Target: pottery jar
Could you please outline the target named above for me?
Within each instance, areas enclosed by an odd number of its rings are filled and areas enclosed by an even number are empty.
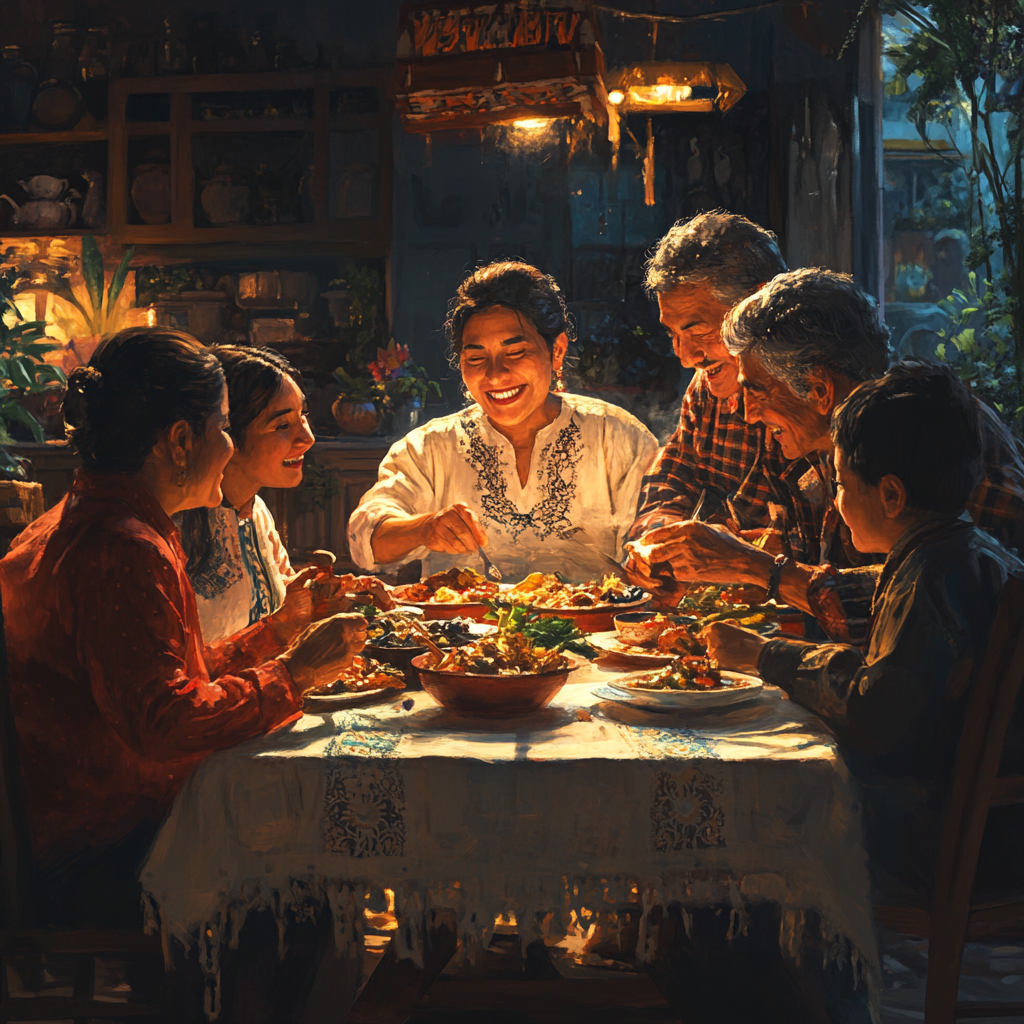
[[[339,427],[344,433],[357,435],[368,435],[373,433],[377,428],[380,421],[380,412],[374,402],[367,400],[363,401],[340,396],[332,405],[332,414]]]
[[[68,184],[67,179],[61,179],[48,175],[36,175],[26,180],[17,182],[25,191],[30,199],[55,201],[59,199],[66,189]]]
[[[24,131],[28,125],[32,102],[38,80],[38,76],[34,66],[21,59],[20,47],[16,45],[5,45],[0,63],[0,131],[11,132]]]
[[[201,203],[204,211],[211,224],[216,226],[241,223],[248,219],[250,207],[250,190],[246,184],[238,182],[229,166],[220,166],[212,179],[204,183],[201,195]]]
[[[171,188],[170,165],[161,163],[149,163],[138,165],[135,169],[131,191],[131,197],[136,211],[143,223],[153,225],[169,223],[171,218]]]

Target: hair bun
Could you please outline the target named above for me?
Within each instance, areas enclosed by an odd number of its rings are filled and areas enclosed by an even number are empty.
[[[80,366],[72,370],[67,380],[67,391],[62,406],[63,415],[67,424],[72,427],[81,427],[88,419],[88,405],[103,385],[103,374],[97,369],[90,366]]]

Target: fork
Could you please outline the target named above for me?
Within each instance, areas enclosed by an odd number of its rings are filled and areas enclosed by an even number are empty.
[[[499,569],[490,561],[482,546],[478,545],[478,551],[482,560],[485,575],[495,583],[502,583],[503,576]]]

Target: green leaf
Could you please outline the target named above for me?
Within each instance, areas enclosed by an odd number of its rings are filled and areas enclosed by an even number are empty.
[[[33,378],[29,369],[26,369],[26,360],[19,358],[14,358],[9,360],[8,373],[9,378],[14,385],[25,390],[30,390],[33,386]],[[32,367],[31,362],[27,366]]]
[[[135,247],[131,246],[126,251],[114,274],[107,293],[106,310],[108,316],[114,307],[123,288],[129,268],[130,262],[134,254]]]
[[[104,265],[102,256],[95,238],[90,235],[83,235],[82,240],[82,251],[81,266],[91,303],[94,317],[98,318],[102,311],[104,280]]]
[[[37,385],[49,382],[66,383],[66,376],[61,367],[45,364],[35,368],[34,376]]]
[[[946,361],[946,347],[944,343],[941,343],[936,346],[936,354],[937,358],[941,361]]]
[[[13,422],[18,422],[26,426],[31,430],[34,440],[41,443],[46,440],[41,426],[35,418],[14,399],[9,399],[0,406],[0,418]]]

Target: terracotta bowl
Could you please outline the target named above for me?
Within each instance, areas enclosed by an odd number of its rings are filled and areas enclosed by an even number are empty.
[[[611,605],[602,605],[596,608],[582,608],[548,609],[541,607],[531,608],[540,618],[563,618],[572,620],[582,633],[604,632],[613,629],[615,617],[623,612],[644,610],[649,606],[652,596],[646,593],[641,600],[627,604]]]
[[[621,641],[631,645],[640,645],[654,641],[674,622],[664,615],[661,621],[657,621],[658,612],[627,612],[614,615],[614,626]]]
[[[483,622],[490,609],[488,605],[482,604],[441,604],[402,602],[422,610],[424,620],[449,620],[457,618],[464,618],[472,621]]]
[[[474,717],[498,719],[522,716],[547,706],[564,685],[570,672],[577,666],[571,665],[563,669],[536,674],[513,676],[480,675],[433,671],[427,665],[432,656],[427,654],[412,659],[412,665],[418,671],[422,688],[443,706],[454,713]]]

